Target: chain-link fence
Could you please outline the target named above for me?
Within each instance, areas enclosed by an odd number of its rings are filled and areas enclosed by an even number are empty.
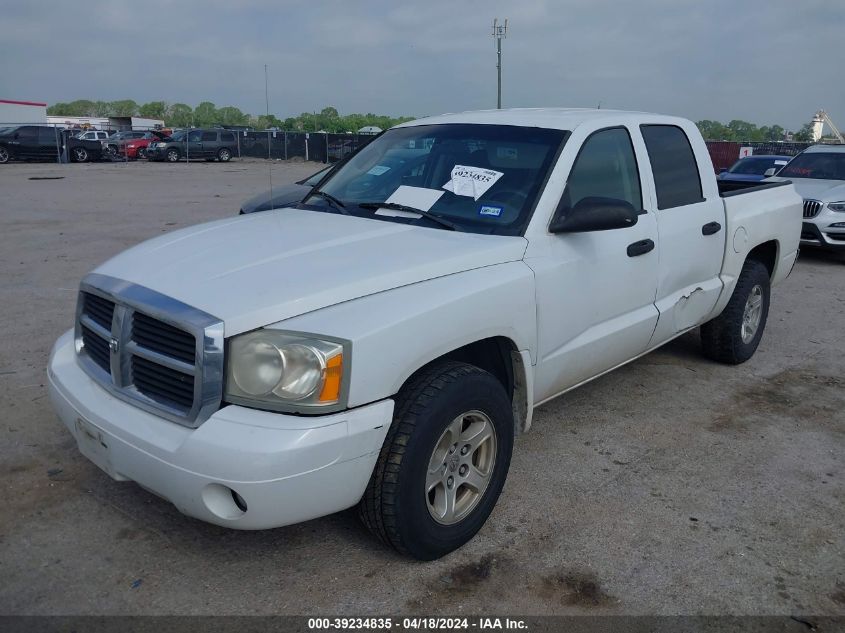
[[[374,137],[373,135],[351,134],[338,134],[314,132],[262,131],[244,130],[238,132],[238,155],[260,158],[281,159],[301,158],[317,162],[332,163],[344,158],[370,142]]]
[[[0,162],[10,159],[37,160],[56,162],[70,162],[80,159],[73,150],[81,144],[69,139],[73,137],[99,142],[103,148],[101,152],[86,144],[88,156],[87,160],[126,160],[139,156],[126,150],[127,143],[135,139],[120,139],[115,133],[127,134],[147,132],[162,136],[178,130],[140,129],[129,130],[105,127],[69,128],[60,124],[40,124],[8,122],[0,122]],[[371,141],[375,135],[351,134],[337,134],[318,132],[259,131],[247,129],[207,128],[211,130],[226,130],[234,136],[235,141],[231,149],[233,156],[283,160],[296,158],[325,163],[333,163],[346,157]]]

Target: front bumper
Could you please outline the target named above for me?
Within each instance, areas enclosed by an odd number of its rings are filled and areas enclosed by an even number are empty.
[[[291,524],[330,514],[355,505],[363,494],[393,416],[393,400],[388,400],[332,415],[305,417],[279,414],[230,405],[222,408],[197,429],[186,428],[146,412],[110,395],[78,366],[71,330],[58,339],[51,354],[48,371],[50,397],[59,417],[74,437],[82,453],[117,481],[131,480],[174,504],[184,514],[222,526],[240,529],[264,529]]]
[[[151,145],[146,147],[146,156],[148,160],[165,160],[166,156],[166,148],[159,148]]]
[[[833,220],[825,217],[820,223],[816,217],[813,221],[803,221],[802,226],[801,237],[800,242],[801,246],[806,246],[827,249],[825,250],[840,251],[845,250],[845,227],[831,227]],[[845,218],[842,213],[836,215],[840,217],[833,218],[841,222],[845,222]]]

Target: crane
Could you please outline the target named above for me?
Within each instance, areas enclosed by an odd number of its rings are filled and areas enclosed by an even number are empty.
[[[813,141],[817,142],[821,139],[824,125],[826,123],[834,136],[841,143],[845,144],[845,138],[833,122],[825,110],[819,110],[814,116],[812,121]]]

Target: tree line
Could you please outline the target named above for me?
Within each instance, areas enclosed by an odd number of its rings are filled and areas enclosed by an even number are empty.
[[[232,106],[217,107],[213,102],[205,101],[194,107],[184,103],[168,103],[164,101],[156,101],[140,104],[130,99],[112,101],[77,100],[69,103],[57,103],[47,108],[48,115],[84,117],[133,116],[164,120],[166,126],[176,128],[224,125],[250,126],[256,129],[274,128],[291,131],[323,131],[332,133],[355,132],[364,126],[375,126],[385,129],[406,121],[410,121],[414,117],[393,117],[369,113],[340,115],[335,107],[326,107],[317,112],[304,112],[297,116],[281,119],[273,115],[254,115],[242,112],[239,108]],[[744,141],[761,142],[786,140],[787,129],[779,125],[760,125],[740,120],[733,120],[726,124],[713,120],[702,120],[697,122],[697,126],[706,140]],[[811,124],[807,123],[791,137],[794,141],[807,142],[812,140]]]
[[[770,125],[758,126],[750,122],[739,120],[733,120],[726,124],[711,120],[703,120],[696,123],[705,140],[745,142],[745,141],[756,142],[785,141],[787,136],[787,130],[779,125]],[[792,140],[798,142],[812,142],[812,131],[810,123],[806,123],[799,131],[793,133]]]
[[[371,113],[363,114],[356,113],[341,115],[335,107],[326,107],[319,111],[281,119],[273,115],[254,115],[242,112],[239,108],[232,106],[217,107],[213,102],[205,101],[194,107],[184,103],[168,103],[164,101],[156,101],[140,104],[130,99],[109,101],[78,100],[66,103],[62,102],[47,107],[47,115],[75,117],[137,116],[163,120],[166,126],[175,128],[194,127],[208,127],[217,125],[250,126],[256,129],[274,128],[291,131],[323,131],[331,133],[357,132],[361,127],[374,126],[385,129],[406,121],[411,121],[415,117],[393,117]]]

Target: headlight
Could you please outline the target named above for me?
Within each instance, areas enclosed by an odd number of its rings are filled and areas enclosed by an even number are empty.
[[[828,203],[828,208],[833,211],[838,212],[845,212],[845,201],[838,202]]]
[[[340,405],[344,396],[344,361],[348,362],[349,343],[326,340],[269,329],[263,329],[233,337],[228,343],[226,379],[226,401],[262,408],[301,412]]]
[[[161,142],[156,144],[157,147],[162,148],[166,147],[167,144],[163,142]]]

